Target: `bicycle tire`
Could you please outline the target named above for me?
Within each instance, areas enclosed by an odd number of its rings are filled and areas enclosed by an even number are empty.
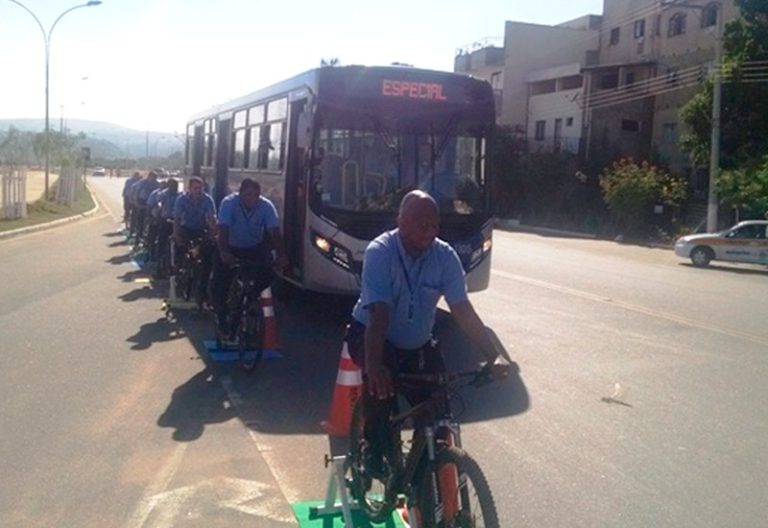
[[[264,319],[260,303],[258,301],[249,303],[242,310],[241,319],[238,331],[238,344],[239,358],[241,365],[246,372],[253,372],[263,356]]]
[[[455,447],[446,447],[437,454],[434,473],[428,470],[424,473],[419,490],[418,502],[424,528],[446,528],[450,527],[469,528],[499,528],[498,514],[487,480],[477,462],[463,450]],[[436,508],[434,501],[432,476],[437,477],[441,506]]]
[[[374,523],[382,523],[389,519],[395,507],[395,500],[387,497],[392,495],[386,482],[372,477],[366,474],[363,463],[363,447],[364,443],[363,432],[362,397],[359,397],[354,406],[351,421],[349,441],[349,447],[350,493],[357,503],[368,520]]]

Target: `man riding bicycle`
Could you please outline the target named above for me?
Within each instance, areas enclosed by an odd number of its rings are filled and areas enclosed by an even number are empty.
[[[176,246],[176,264],[182,262],[182,256],[192,240],[203,240],[201,259],[202,263],[200,293],[204,296],[207,291],[208,279],[211,272],[211,265],[213,249],[212,233],[215,226],[216,208],[212,197],[203,191],[203,181],[200,177],[192,176],[188,182],[188,189],[176,198],[174,206],[174,214],[173,235]]]
[[[383,233],[369,244],[365,253],[360,297],[353,309],[353,321],[348,328],[346,339],[351,358],[364,372],[363,412],[365,421],[364,435],[367,443],[365,466],[371,476],[379,477],[385,472],[382,458],[391,444],[388,428],[388,418],[396,403],[393,379],[399,373],[414,373],[427,374],[443,372],[445,368],[442,355],[432,335],[439,298],[444,295],[457,324],[488,361],[487,368],[496,377],[505,377],[509,371],[509,365],[494,365],[498,354],[482,322],[468,298],[463,269],[458,256],[451,246],[437,237],[440,217],[436,201],[425,192],[416,190],[407,194],[401,202],[396,229]],[[430,397],[430,387],[405,390],[403,395],[414,405]]]
[[[272,267],[282,269],[287,263],[276,208],[271,201],[261,196],[261,189],[259,183],[246,177],[241,183],[239,191],[224,198],[220,204],[219,219],[218,253],[214,263],[211,292],[218,325],[222,334],[228,334],[228,307],[227,298],[234,276],[233,266],[239,260],[244,262],[257,269],[260,277],[258,282],[259,292],[268,287],[274,278]],[[272,250],[277,254],[273,263]]]

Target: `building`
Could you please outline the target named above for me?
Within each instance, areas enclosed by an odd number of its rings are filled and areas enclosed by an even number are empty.
[[[529,151],[558,150],[577,151],[589,165],[599,169],[622,157],[650,160],[689,178],[696,192],[707,188],[707,169],[693,167],[687,155],[679,149],[680,124],[679,111],[700,87],[702,81],[713,69],[721,3],[710,0],[603,0],[603,15],[589,15],[554,26],[546,26],[507,21],[505,25],[503,64],[498,63],[499,49],[487,53],[481,48],[456,57],[455,69],[490,79],[488,71],[502,81],[501,106],[498,110],[498,124],[514,126],[526,134]],[[725,22],[739,15],[734,0],[722,0]],[[494,56],[492,67],[487,59]]]

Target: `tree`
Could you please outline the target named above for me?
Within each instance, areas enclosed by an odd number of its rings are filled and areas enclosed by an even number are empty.
[[[718,193],[724,204],[742,212],[744,218],[768,218],[768,155],[760,166],[753,168],[728,170],[723,172],[720,176],[717,183]]]
[[[616,226],[619,231],[626,234],[641,234],[642,229],[651,225],[650,218],[655,205],[677,206],[686,198],[687,188],[684,180],[672,176],[645,161],[639,164],[630,159],[621,159],[604,170],[600,182],[606,204],[616,218]]]
[[[25,163],[29,147],[24,133],[20,132],[16,127],[10,126],[7,132],[0,140],[0,162],[12,166],[20,165]]]
[[[764,64],[758,62],[768,60],[768,0],[736,0],[741,12],[741,17],[727,24],[724,37],[723,85],[721,114],[721,167],[731,169],[739,167],[760,165],[768,148],[768,83],[751,81],[759,80],[755,74],[764,71]],[[701,90],[681,109],[680,116],[686,128],[681,138],[681,147],[703,166],[708,163],[711,141],[712,81],[706,81]]]

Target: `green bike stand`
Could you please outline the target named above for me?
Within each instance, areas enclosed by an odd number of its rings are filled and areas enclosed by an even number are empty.
[[[309,502],[293,504],[292,508],[301,528],[406,528],[405,524],[400,519],[396,511],[389,520],[382,524],[371,524],[349,495],[345,482],[346,462],[346,456],[336,456],[325,460],[331,468],[325,502]]]

